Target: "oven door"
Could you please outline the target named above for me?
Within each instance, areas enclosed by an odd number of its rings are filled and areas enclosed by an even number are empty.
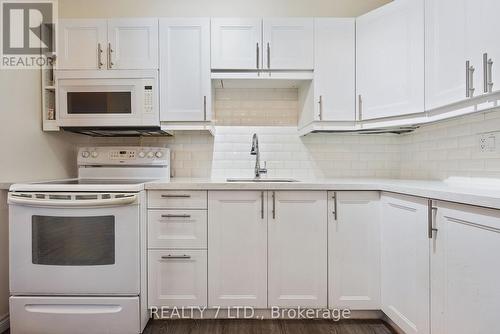
[[[138,200],[139,195],[134,193],[89,194],[85,193],[9,193],[10,235],[10,287],[12,295],[68,294],[73,295],[87,294],[98,295],[138,295],[140,283],[140,254],[139,246],[140,206]]]
[[[83,78],[63,77],[57,79],[57,107],[58,113],[56,117],[58,125],[62,127],[134,127],[159,126],[158,98],[156,78],[98,78],[89,77]]]

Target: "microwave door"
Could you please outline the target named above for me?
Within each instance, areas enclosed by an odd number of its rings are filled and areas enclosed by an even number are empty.
[[[58,122],[60,126],[91,127],[114,126],[142,126],[142,109],[139,101],[143,100],[142,92],[138,91],[137,85],[133,81],[121,80],[110,82],[103,82],[99,80],[68,80],[68,82],[60,82],[59,87],[58,107],[59,113]]]

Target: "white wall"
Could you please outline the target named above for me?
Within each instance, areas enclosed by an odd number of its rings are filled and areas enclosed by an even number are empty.
[[[72,135],[62,134],[45,133],[41,131],[41,109],[40,72],[32,70],[0,70],[0,182],[11,182],[64,177],[74,174]]]
[[[389,0],[59,0],[59,11],[60,17],[80,18],[85,17],[124,17],[147,16],[242,16],[246,17],[253,16],[257,17],[268,16],[357,16],[391,1]]]
[[[7,192],[3,190],[0,190],[0,259],[0,321],[2,321],[8,313],[9,282],[8,277],[8,231],[8,214],[6,202]]]

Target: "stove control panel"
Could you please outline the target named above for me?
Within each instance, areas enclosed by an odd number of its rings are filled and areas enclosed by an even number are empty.
[[[163,165],[168,166],[170,163],[170,151],[168,148],[160,147],[83,147],[79,149],[78,156],[78,166],[93,165],[102,165],[106,166],[119,165],[136,165],[140,166],[155,165]]]

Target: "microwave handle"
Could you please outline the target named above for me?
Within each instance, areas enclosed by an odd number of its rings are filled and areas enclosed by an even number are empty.
[[[8,197],[8,203],[11,204],[38,207],[55,207],[62,208],[67,207],[71,208],[88,207],[120,206],[131,204],[137,201],[137,194],[129,194],[116,198],[88,200],[78,200],[74,199],[68,200],[59,200],[28,198],[21,195],[17,195],[14,193],[10,193]]]

